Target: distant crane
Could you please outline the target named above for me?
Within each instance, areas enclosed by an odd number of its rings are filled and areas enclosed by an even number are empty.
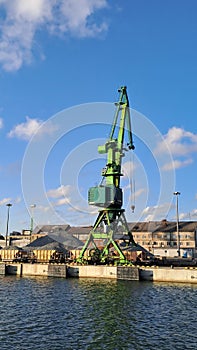
[[[98,147],[98,152],[101,154],[107,154],[107,162],[106,166],[102,171],[102,180],[100,185],[90,188],[88,192],[88,204],[100,207],[99,213],[92,230],[90,232],[88,238],[81,251],[78,261],[83,263],[86,259],[84,254],[91,245],[92,247],[89,251],[89,260],[94,263],[103,263],[112,262],[125,263],[126,259],[124,254],[117,242],[116,236],[124,237],[123,239],[128,245],[135,244],[132,234],[129,229],[122,206],[123,202],[123,193],[120,187],[120,177],[123,175],[121,171],[122,159],[125,155],[124,151],[134,150],[133,138],[132,136],[130,112],[129,107],[129,103],[126,86],[123,86],[118,90],[119,94],[119,99],[116,104],[116,110],[109,138],[104,145]],[[127,143],[126,147],[124,146],[125,132],[127,130]],[[102,250],[100,247],[102,240],[103,244]]]

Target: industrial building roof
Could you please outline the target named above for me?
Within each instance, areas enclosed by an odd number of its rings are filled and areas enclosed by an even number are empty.
[[[162,220],[162,221],[141,222],[133,223],[129,223],[129,229],[133,232],[176,232],[177,228],[177,222],[175,221],[171,222],[173,221]],[[180,221],[179,224],[179,231],[186,232],[194,232],[197,228],[197,221]]]
[[[71,245],[75,247],[80,246],[82,242],[79,239],[78,243],[73,235],[86,235],[92,230],[93,226],[78,226],[72,227],[69,225],[45,225],[41,226],[37,226],[33,232],[38,234],[45,233],[60,242],[65,244],[67,241],[71,241]],[[128,223],[129,229],[133,232],[176,232],[177,228],[177,221],[172,221],[163,220],[161,221],[137,222],[132,222]],[[179,232],[194,232],[197,228],[197,221],[179,221]]]
[[[70,228],[70,225],[69,224],[65,224],[63,225],[39,225],[35,227],[32,233],[32,234],[47,233],[51,233],[49,232],[53,233],[53,232],[58,230],[60,231],[64,230],[64,231]]]

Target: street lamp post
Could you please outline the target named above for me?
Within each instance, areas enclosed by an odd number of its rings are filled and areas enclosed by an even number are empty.
[[[30,232],[32,235],[33,230],[34,220],[34,210],[36,206],[36,204],[31,204],[33,205],[30,205],[31,210],[31,214],[30,227]]]
[[[8,238],[9,224],[9,216],[10,208],[12,205],[13,204],[9,203],[5,205],[8,207],[7,215],[7,219],[6,232],[6,248],[8,244]]]
[[[180,192],[174,192],[174,194],[176,197],[176,213],[177,229],[177,249],[178,257],[180,257],[180,241],[179,226],[179,217],[178,202],[178,197],[180,194]]]

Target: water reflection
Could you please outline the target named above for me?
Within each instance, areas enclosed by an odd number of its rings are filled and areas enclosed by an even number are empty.
[[[195,349],[197,341],[196,330],[195,310],[197,299],[197,285],[192,285],[161,283],[153,283],[96,279],[63,279],[41,278],[19,278],[12,276],[0,277],[0,293],[1,297],[0,310],[0,335],[1,349],[35,349],[50,350],[63,349],[74,350],[85,349],[89,350],[94,349],[122,350],[131,349],[169,349]]]

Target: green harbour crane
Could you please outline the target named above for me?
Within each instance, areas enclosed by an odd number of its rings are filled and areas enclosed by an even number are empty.
[[[89,234],[88,238],[81,251],[78,261],[81,262],[85,262],[87,258],[85,255],[87,248],[89,252],[89,261],[95,263],[119,262],[123,264],[127,262],[125,256],[116,239],[116,236],[122,234],[124,237],[123,241],[128,245],[135,245],[132,234],[129,229],[125,216],[125,211],[122,207],[123,201],[123,192],[120,186],[120,179],[123,175],[121,169],[122,163],[122,159],[125,155],[125,152],[135,148],[133,142],[129,104],[126,86],[123,86],[118,90],[119,94],[119,99],[117,103],[115,103],[116,109],[109,138],[104,145],[98,146],[98,153],[107,155],[107,162],[106,166],[102,171],[102,180],[100,185],[90,188],[88,192],[88,201],[89,205],[100,207],[98,215],[93,227]],[[127,135],[127,142],[125,146],[126,133]],[[103,244],[102,248],[100,248],[101,240]]]

